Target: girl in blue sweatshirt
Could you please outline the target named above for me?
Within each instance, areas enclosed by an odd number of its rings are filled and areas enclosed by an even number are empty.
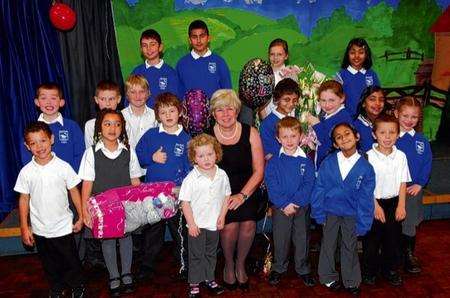
[[[400,99],[394,112],[399,121],[400,129],[400,135],[396,144],[398,148],[406,154],[409,169],[412,181],[407,184],[406,217],[402,224],[402,236],[405,271],[412,273],[417,273],[421,272],[420,266],[414,254],[416,235],[416,228],[423,219],[423,209],[422,204],[423,192],[423,188],[427,183],[430,177],[432,162],[432,154],[429,142],[422,133],[414,131],[419,120],[421,112],[421,104],[416,98],[408,96]]]
[[[318,142],[315,159],[316,169],[318,169],[322,161],[327,155],[333,146],[330,136],[330,132],[335,125],[339,123],[344,122],[351,124],[353,121],[350,115],[344,106],[345,99],[345,95],[341,84],[334,80],[330,80],[322,83],[319,88],[317,93],[319,97],[319,102],[321,109],[324,114],[320,119],[311,115],[308,115],[307,120],[308,124],[312,126],[317,136]]]
[[[383,113],[385,106],[385,98],[384,93],[382,88],[378,86],[370,86],[365,89],[361,97],[361,101],[358,107],[358,116],[355,120],[353,124],[360,136],[360,141],[359,141],[361,152],[366,152],[371,149],[373,144],[375,141],[372,131],[373,127],[373,123],[378,116]]]
[[[272,218],[273,222],[274,256],[274,262],[269,278],[269,283],[275,285],[279,283],[282,275],[287,271],[288,263],[288,254],[291,240],[295,246],[295,270],[306,286],[314,286],[315,282],[311,274],[308,255],[309,230],[309,200],[314,182],[315,174],[314,166],[299,146],[301,137],[301,124],[296,118],[288,116],[278,122],[276,126],[277,139],[282,145],[281,149],[268,162],[265,172],[265,182],[267,186],[269,197],[274,206]]]
[[[323,236],[320,254],[318,272],[321,283],[330,289],[335,290],[340,289],[339,274],[335,268],[335,253],[339,231],[341,229],[341,270],[343,286],[352,294],[360,294],[359,286],[361,282],[361,273],[357,249],[357,236],[365,235],[370,230],[374,215],[374,199],[373,194],[375,186],[375,174],[373,168],[366,159],[357,152],[357,144],[359,136],[356,130],[349,123],[339,123],[333,129],[331,134],[334,146],[340,150],[329,155],[322,163],[319,169],[311,200],[312,217],[316,219],[317,223],[323,224]]]
[[[367,87],[374,85],[380,86],[380,82],[376,73],[371,69],[372,63],[371,51],[367,41],[362,38],[354,38],[349,42],[344,55],[341,66],[342,69],[337,73],[336,78],[343,86],[347,98],[345,104],[351,116],[355,118],[357,111],[357,107],[363,90]]]

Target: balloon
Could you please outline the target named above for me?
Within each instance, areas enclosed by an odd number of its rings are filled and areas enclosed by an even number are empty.
[[[239,98],[248,106],[253,109],[256,109],[265,105],[272,97],[275,79],[273,71],[270,63],[259,58],[253,58],[244,65],[239,77]]]
[[[191,135],[196,135],[202,133],[205,129],[209,127],[210,114],[209,111],[209,101],[204,91],[197,89],[193,89],[186,92],[182,106],[182,120],[183,126],[187,132]]]
[[[54,3],[50,9],[49,13],[49,17],[51,22],[55,28],[62,31],[66,31],[71,30],[75,26],[76,22],[76,14],[74,10],[69,6],[65,4],[61,3]]]

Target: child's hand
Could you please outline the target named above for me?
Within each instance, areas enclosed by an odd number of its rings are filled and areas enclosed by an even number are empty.
[[[167,155],[164,151],[163,153],[163,148],[161,145],[160,147],[152,156],[153,161],[157,163],[164,164],[166,162],[167,158]]]
[[[82,218],[84,225],[85,225],[89,228],[92,228],[91,221],[91,217],[88,211],[87,210],[83,210],[83,218]]]
[[[308,124],[312,126],[319,123],[320,122],[319,118],[318,118],[314,116],[309,113],[308,114],[306,118]]]
[[[34,238],[31,230],[30,227],[26,226],[27,227],[21,228],[21,235],[22,241],[25,245],[29,246],[33,246],[34,244]]]
[[[406,215],[406,211],[404,206],[398,205],[396,209],[395,216],[396,221],[403,221],[401,220],[405,219]]]
[[[386,222],[385,217],[385,215],[383,209],[377,204],[379,203],[375,203],[374,215],[375,219],[376,219],[381,222],[384,223]]]
[[[407,188],[407,194],[412,195],[410,196],[415,196],[421,191],[422,187],[422,186],[418,184],[414,184],[408,187]]]
[[[78,233],[82,229],[83,225],[83,219],[81,218],[79,218],[75,223],[73,226],[73,231],[74,233]]]
[[[217,221],[217,228],[218,230],[222,230],[224,228],[225,218],[226,217],[219,216],[218,220]]]
[[[195,237],[194,238],[199,236],[200,234],[200,230],[196,224],[190,224],[192,225],[188,225],[188,232],[191,237]]]
[[[297,211],[298,208],[300,208],[296,205],[292,203],[288,204],[283,210],[283,211],[286,216],[290,216],[294,215]]]

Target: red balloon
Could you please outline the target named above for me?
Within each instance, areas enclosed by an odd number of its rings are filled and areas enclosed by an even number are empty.
[[[66,31],[71,30],[75,26],[76,22],[76,14],[74,10],[69,6],[65,4],[61,3],[54,3],[50,9],[49,13],[49,17],[51,22],[55,28],[62,31]]]

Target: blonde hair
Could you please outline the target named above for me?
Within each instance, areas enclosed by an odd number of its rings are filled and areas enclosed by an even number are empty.
[[[188,142],[188,155],[189,161],[193,164],[195,164],[195,149],[201,146],[210,145],[212,145],[214,152],[215,150],[216,158],[216,163],[220,161],[221,161],[223,152],[220,144],[215,137],[212,136],[204,133],[203,133],[196,136]]]
[[[149,94],[150,94],[149,84],[145,77],[141,75],[137,75],[133,74],[129,76],[125,82],[125,92],[129,92],[127,91],[134,86],[139,86],[143,88],[144,89],[148,90]]]
[[[231,89],[220,89],[216,91],[215,91],[212,96],[210,102],[210,109],[213,114],[215,110],[219,108],[228,107],[232,107],[236,110],[237,114],[240,112],[241,106],[241,102],[237,95],[235,91]]]

